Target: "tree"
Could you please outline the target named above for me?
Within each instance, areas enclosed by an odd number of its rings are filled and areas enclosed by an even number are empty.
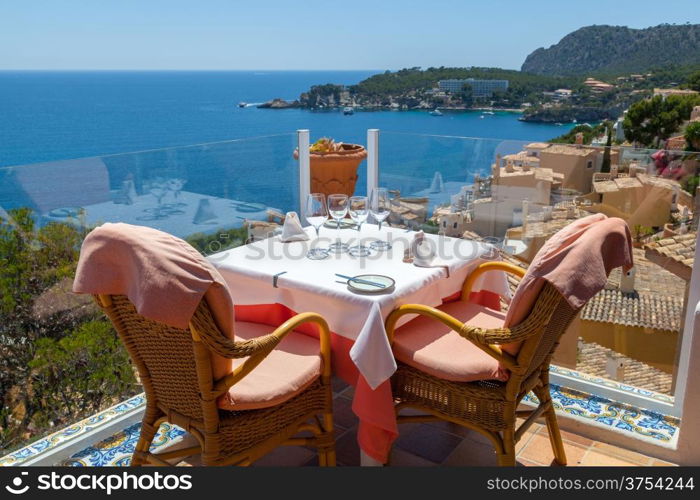
[[[461,91],[457,93],[457,97],[463,102],[466,107],[471,107],[473,103],[473,90],[471,84],[463,84]]]
[[[686,85],[689,89],[697,91],[700,91],[700,71],[696,71],[688,77],[687,82],[686,80]]]
[[[696,122],[690,123],[687,127],[684,135],[688,148],[692,150],[700,150],[700,122]]]
[[[672,95],[665,99],[661,96],[656,96],[650,99],[640,101],[632,105],[627,112],[623,124],[626,139],[637,142],[645,146],[653,147],[658,145],[661,140],[665,140],[678,130],[679,126],[685,121],[689,119],[693,106],[700,104],[700,96],[695,95],[685,96]]]
[[[133,378],[124,350],[111,327],[85,296],[83,300],[69,293],[85,232],[67,224],[51,223],[38,228],[31,210],[23,208],[9,211],[9,218],[0,218],[0,451],[8,452],[33,436],[43,433],[57,425],[64,425],[86,417],[101,407],[104,401],[116,402],[134,393]]]
[[[583,124],[577,125],[564,134],[550,140],[549,142],[556,143],[574,144],[576,140],[576,136],[579,132],[583,134],[583,144],[590,144],[593,138],[598,137],[606,131],[606,122],[605,122],[594,127],[587,124]]]

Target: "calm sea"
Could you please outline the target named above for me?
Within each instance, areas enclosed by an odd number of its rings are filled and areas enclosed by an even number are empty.
[[[544,141],[563,133],[568,127],[520,122],[516,113],[444,112],[444,116],[431,116],[425,111],[358,111],[348,117],[339,111],[275,110],[237,107],[239,102],[258,103],[274,98],[295,99],[312,85],[327,83],[355,84],[376,71],[319,72],[0,72],[0,167],[22,165],[149,150],[160,150],[83,160],[18,168],[0,168],[0,208],[30,206],[41,214],[64,207],[87,206],[112,198],[126,179],[134,179],[138,193],[149,193],[149,186],[161,178],[186,178],[188,191],[219,198],[258,202],[284,210],[297,208],[297,163],[292,159],[296,129],[311,129],[312,139],[328,135],[339,141],[365,143],[367,128],[380,128],[380,183],[407,195],[436,196],[435,203],[447,201],[478,173],[487,173],[495,155],[520,151],[524,141]],[[213,145],[201,144],[276,134],[284,135]],[[361,168],[357,193],[365,190],[365,171]],[[489,140],[463,140],[452,136],[482,138]],[[200,146],[162,150],[158,149],[196,144]]]
[[[293,99],[314,84],[325,83],[354,84],[378,71],[349,71],[170,72],[0,72],[0,166],[22,164],[117,153],[290,132],[303,128],[311,129],[312,137],[331,136],[346,142],[364,141],[367,128],[403,132],[520,140],[547,140],[564,132],[565,126],[524,123],[517,120],[517,114],[502,113],[481,118],[480,112],[457,112],[434,118],[424,111],[402,112],[382,111],[360,112],[348,117],[339,112],[311,112],[303,110],[271,110],[237,107],[238,102],[258,103],[277,97]],[[407,147],[412,139],[406,138]]]

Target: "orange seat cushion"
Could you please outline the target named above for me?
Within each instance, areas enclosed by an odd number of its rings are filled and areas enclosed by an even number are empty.
[[[227,410],[244,410],[264,408],[280,404],[301,393],[320,376],[322,363],[319,340],[297,332],[292,332],[286,336],[270,354],[246,376],[232,387],[217,400],[219,408]],[[266,335],[275,329],[267,325],[237,321],[234,328],[236,340],[245,340]],[[235,369],[241,365],[247,358],[234,360]]]
[[[464,382],[480,380],[508,380],[509,372],[500,366],[498,361],[458,334],[437,320],[421,315],[396,330],[394,339],[393,350],[397,360],[433,376],[449,381]],[[501,328],[506,314],[473,303],[458,301],[440,305],[438,309],[469,325],[485,328]]]

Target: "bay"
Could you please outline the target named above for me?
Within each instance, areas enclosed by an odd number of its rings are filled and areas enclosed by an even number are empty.
[[[568,126],[519,122],[517,112],[445,111],[443,116],[432,116],[426,111],[359,111],[347,116],[339,110],[313,111],[298,109],[279,110],[237,106],[240,101],[255,104],[274,98],[295,99],[314,84],[332,83],[353,84],[377,72],[371,71],[314,71],[144,72],[110,71],[94,72],[0,71],[0,208],[7,209],[28,205],[41,214],[72,208],[90,206],[120,197],[126,179],[135,182],[137,193],[147,196],[154,184],[176,177],[187,180],[185,190],[205,196],[256,203],[286,211],[299,208],[297,163],[292,157],[298,129],[310,129],[312,141],[325,135],[344,142],[366,143],[366,129],[380,128],[380,184],[410,196],[430,196],[432,205],[445,202],[478,174],[487,175],[495,155],[517,152],[529,141],[545,141],[566,131]],[[361,167],[356,192],[365,192],[366,171]],[[170,219],[153,217],[147,223],[164,229]],[[94,208],[93,213],[114,215],[108,202],[103,211]]]
[[[430,116],[426,111],[360,111],[347,117],[339,111],[276,110],[237,107],[238,102],[259,103],[274,98],[295,99],[312,85],[327,83],[354,84],[378,71],[308,71],[150,72],[104,71],[98,72],[0,71],[0,166],[12,165],[136,151],[291,132],[304,128],[311,129],[312,138],[328,136],[347,142],[364,142],[367,128],[403,132],[520,140],[547,140],[564,132],[568,126],[519,122],[515,113],[498,113],[481,118],[481,112],[447,112],[441,117]]]

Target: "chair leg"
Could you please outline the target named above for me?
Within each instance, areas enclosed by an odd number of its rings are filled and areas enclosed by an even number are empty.
[[[142,423],[140,436],[131,459],[131,465],[135,467],[140,466],[147,462],[147,456],[149,452],[151,444],[159,428],[145,421]]]
[[[547,409],[544,414],[546,421],[547,428],[550,441],[554,455],[554,459],[557,464],[563,466],[567,465],[567,460],[554,408],[552,402],[548,383],[545,386],[533,389],[541,405],[547,405]]]
[[[516,466],[515,447],[515,434],[514,427],[503,432],[502,440],[503,442],[503,453],[497,453],[498,466]]]
[[[323,431],[324,445],[318,449],[319,457],[319,466],[335,466],[336,464],[335,442],[333,416],[332,411],[323,415]]]

